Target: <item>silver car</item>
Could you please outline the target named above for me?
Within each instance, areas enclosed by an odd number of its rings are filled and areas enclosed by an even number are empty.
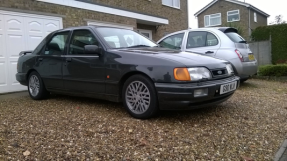
[[[157,42],[160,46],[173,49],[180,49],[181,51],[188,52],[196,53],[218,58],[223,59],[228,61],[232,64],[235,71],[235,74],[239,76],[242,82],[246,81],[249,77],[257,73],[258,66],[257,61],[254,56],[247,43],[237,32],[236,28],[224,27],[220,27],[218,28],[207,28],[191,29],[175,32],[166,36],[162,38]]]

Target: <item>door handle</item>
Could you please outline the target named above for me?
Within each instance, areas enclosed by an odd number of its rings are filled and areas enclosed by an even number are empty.
[[[66,58],[66,62],[71,62],[72,60],[72,58]]]
[[[215,52],[211,51],[207,51],[207,52],[204,53],[206,54],[213,54]]]
[[[44,59],[42,58],[38,58],[38,61],[42,61]]]

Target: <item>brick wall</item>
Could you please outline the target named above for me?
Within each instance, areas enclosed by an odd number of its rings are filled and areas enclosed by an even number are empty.
[[[161,0],[154,0],[150,1],[146,0],[98,0],[89,0],[99,3],[101,3],[112,6],[139,12],[167,18],[169,21],[169,25],[164,25],[160,27],[156,31],[155,26],[146,25],[142,25],[137,23],[136,19],[119,16],[97,12],[90,11],[76,8],[69,7],[40,2],[33,0],[4,0],[6,1],[1,1],[0,6],[1,7],[33,11],[63,15],[63,24],[64,28],[69,27],[76,26],[80,26],[87,25],[85,19],[89,19],[97,21],[103,21],[122,24],[129,25],[143,29],[153,29],[153,39],[157,40],[162,37],[165,33],[169,33],[180,30],[188,28],[187,9],[187,0],[181,0],[181,9],[177,9],[165,6],[163,6]]]
[[[198,16],[198,19],[199,27],[204,27],[204,16],[207,15],[218,13],[221,13],[222,25],[219,26],[226,26],[227,22],[227,12],[229,11],[236,10],[240,10],[240,21],[236,22],[237,24],[243,28],[243,32],[242,36],[247,40],[249,40],[249,28],[248,30],[249,22],[249,8],[248,8],[244,6],[228,2],[227,2],[224,0],[220,0],[203,12]],[[257,14],[258,19],[258,23],[254,24],[253,13],[254,12],[250,12],[251,20],[250,19],[251,24],[251,28],[264,25],[267,25],[267,18],[264,18],[264,16],[258,13]]]
[[[252,30],[255,29],[260,26],[267,26],[267,18],[263,15],[257,12],[256,11],[257,17],[257,22],[254,22],[254,13],[255,11],[251,9],[250,12],[250,27]]]

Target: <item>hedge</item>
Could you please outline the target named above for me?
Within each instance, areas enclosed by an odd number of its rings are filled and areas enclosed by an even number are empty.
[[[257,28],[252,32],[251,37],[253,41],[262,41],[269,40],[271,34],[271,39],[272,47],[271,51],[272,55],[272,63],[275,64],[287,63],[287,24],[279,24],[281,25],[262,26]]]
[[[281,64],[279,65],[270,65],[260,66],[259,69],[258,75],[261,76],[276,76],[278,77],[283,76],[287,76],[287,64]]]

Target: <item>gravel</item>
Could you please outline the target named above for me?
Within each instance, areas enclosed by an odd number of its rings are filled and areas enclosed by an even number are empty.
[[[202,160],[272,160],[282,141],[286,138],[287,130],[287,83],[258,80],[249,80],[241,86],[229,100],[219,105],[213,107],[185,112],[174,112],[162,111],[158,117],[147,120],[138,120],[130,117],[120,104],[86,98],[53,95],[49,100],[35,101],[26,96],[19,99],[8,99],[0,101],[0,160],[101,160]]]

